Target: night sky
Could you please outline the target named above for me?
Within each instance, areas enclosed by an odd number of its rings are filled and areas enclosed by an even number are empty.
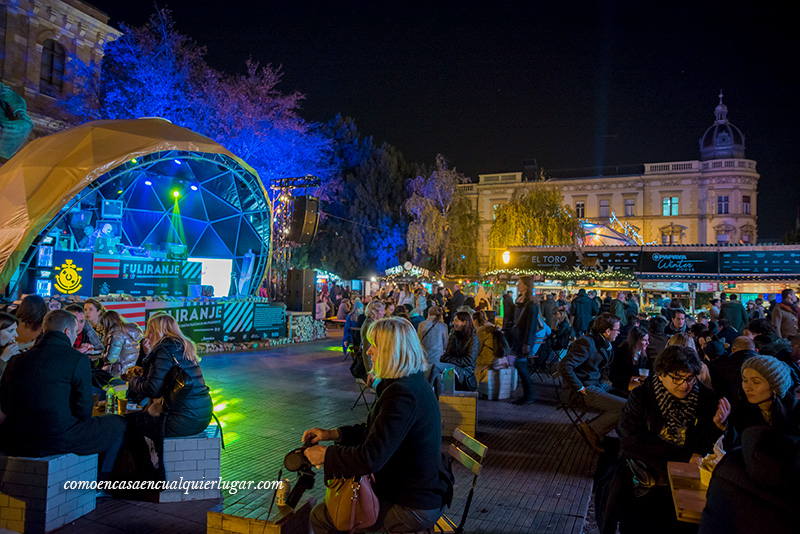
[[[241,72],[248,57],[283,67],[282,91],[299,91],[306,95],[301,114],[307,120],[325,122],[338,113],[354,118],[362,133],[397,146],[410,161],[432,164],[437,153],[443,153],[459,170],[477,181],[477,174],[521,170],[523,160],[536,159],[545,170],[593,166],[699,159],[698,139],[713,122],[720,88],[729,109],[728,119],[746,134],[746,157],[757,161],[760,175],[758,202],[760,240],[778,239],[794,225],[800,194],[800,112],[796,58],[800,37],[787,7],[769,7],[767,2],[650,2],[532,1],[442,2],[244,1],[160,0],[159,5],[171,9],[179,30],[208,48],[207,62],[221,71]],[[142,25],[155,9],[150,1],[89,0],[111,16],[111,24]]]

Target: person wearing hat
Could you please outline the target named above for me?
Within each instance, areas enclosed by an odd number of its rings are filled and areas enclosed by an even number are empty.
[[[741,366],[742,386],[747,402],[740,405],[731,415],[726,442],[726,449],[740,445],[742,433],[748,428],[754,426],[769,426],[785,434],[800,435],[800,406],[794,393],[790,391],[792,383],[790,368],[784,363],[772,356],[758,355],[746,359]]]

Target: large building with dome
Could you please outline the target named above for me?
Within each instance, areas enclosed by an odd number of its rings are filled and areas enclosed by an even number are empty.
[[[592,223],[606,224],[626,232],[639,243],[676,244],[757,243],[757,187],[759,175],[756,169],[756,162],[745,158],[745,138],[741,131],[728,120],[728,110],[720,93],[714,122],[699,139],[700,158],[696,160],[649,163],[587,170],[550,171],[546,184],[561,190],[565,204],[571,207],[580,218]],[[507,173],[480,174],[478,183],[459,185],[460,190],[470,197],[481,218],[481,236],[479,246],[479,259],[482,271],[495,264],[494,258],[503,251],[490,251],[488,236],[496,210],[508,202],[515,191],[534,186],[524,171]]]

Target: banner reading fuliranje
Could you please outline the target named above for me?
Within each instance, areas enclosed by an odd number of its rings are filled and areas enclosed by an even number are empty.
[[[122,293],[138,296],[187,296],[189,285],[200,284],[202,263],[179,260],[162,260],[124,256],[95,254],[93,264],[93,291],[95,295]]]
[[[218,304],[177,307],[167,307],[159,309],[146,309],[146,318],[148,319],[157,312],[167,313],[176,319],[184,335],[196,342],[204,342],[222,340],[223,334],[223,304]]]

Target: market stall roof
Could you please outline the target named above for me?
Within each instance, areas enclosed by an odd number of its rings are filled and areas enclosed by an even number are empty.
[[[0,168],[0,288],[6,287],[26,252],[37,236],[70,200],[100,177],[123,164],[150,154],[169,151],[180,151],[218,154],[229,158],[257,179],[257,173],[242,160],[209,138],[160,118],[95,121],[33,141],[20,150],[15,156]]]

